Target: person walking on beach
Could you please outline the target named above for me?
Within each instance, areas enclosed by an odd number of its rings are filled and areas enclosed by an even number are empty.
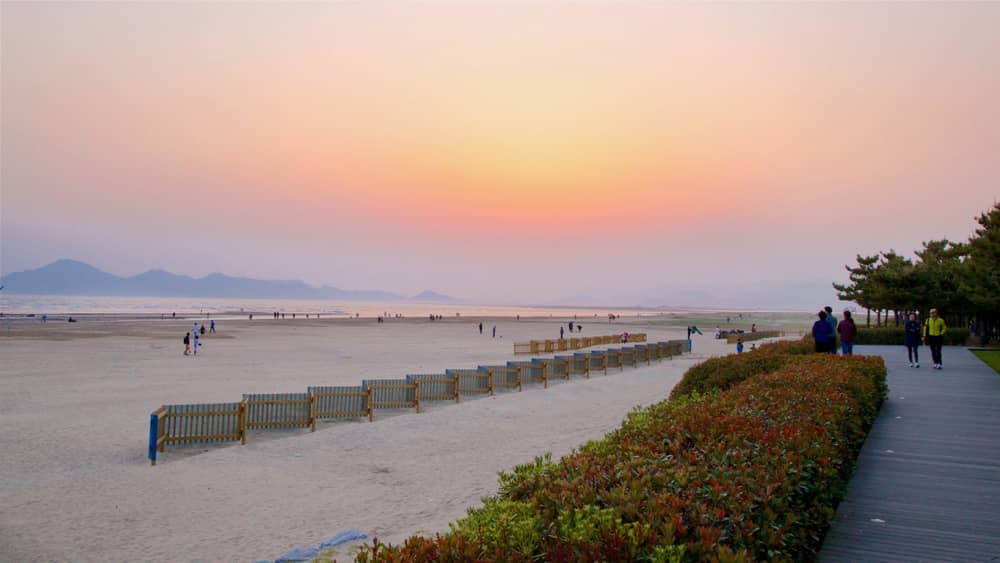
[[[206,329],[204,324],[202,324],[200,328],[200,333],[201,335],[205,335],[206,333]]]
[[[564,330],[562,326],[560,326],[560,339],[561,341],[564,337]]]
[[[200,343],[199,336],[197,332],[194,333],[193,346],[193,353],[196,357],[197,356],[199,347],[200,347]]]
[[[492,330],[492,337],[495,338],[496,338],[496,325],[493,325]]]
[[[838,320],[833,313],[832,307],[827,306],[823,309],[827,314],[827,323],[831,326],[832,338],[829,348],[829,353],[835,355],[837,354],[837,340]]]
[[[909,367],[914,368],[919,368],[919,352],[921,325],[917,322],[915,313],[910,313],[907,320],[904,325],[904,343],[907,349],[908,355]]]
[[[482,336],[483,332],[483,325],[481,321],[478,326],[479,332]]]
[[[816,353],[829,353],[832,346],[832,342],[834,338],[833,330],[827,320],[827,315],[826,311],[822,310],[818,314],[818,319],[814,324],[812,328],[812,335],[814,339]]]
[[[184,355],[191,355],[191,342],[190,333],[185,333],[183,340],[185,346]]]
[[[742,354],[744,349],[744,345],[742,339],[738,338],[737,342],[736,347],[737,354]]]
[[[210,325],[210,333],[215,334],[216,331],[215,326],[215,320],[211,320]]]
[[[857,333],[857,329],[850,311],[846,310],[843,313],[844,318],[840,322],[837,329],[840,339],[840,343],[842,355],[847,356],[853,355],[853,344]]]
[[[932,360],[934,364],[933,369],[942,370],[942,351],[943,337],[946,332],[947,328],[943,319],[939,317],[937,309],[932,308],[930,311],[930,317],[925,320],[924,329],[924,335],[925,341],[931,348]]]
[[[197,322],[194,322],[192,330],[192,334],[197,336],[199,327]]]

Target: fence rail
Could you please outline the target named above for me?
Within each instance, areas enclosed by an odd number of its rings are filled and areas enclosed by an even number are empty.
[[[602,351],[578,352],[568,355],[509,362],[505,365],[483,365],[473,369],[446,370],[443,374],[408,374],[405,379],[367,379],[359,386],[308,386],[306,393],[243,394],[242,401],[235,403],[164,405],[150,414],[148,456],[152,465],[156,464],[158,452],[164,452],[166,445],[232,441],[246,442],[247,429],[308,428],[314,431],[317,420],[366,417],[373,422],[375,409],[414,409],[419,414],[422,401],[459,401],[463,394],[494,394],[497,389],[523,389],[523,383],[541,382],[547,389],[549,378],[569,379],[571,375],[583,375],[589,378],[591,372],[616,367],[623,371],[625,363],[635,367],[639,361],[668,358],[690,350],[690,342],[682,340],[612,348]],[[574,340],[577,345],[619,342],[618,335],[541,342],[539,348],[545,350],[567,349]],[[630,335],[629,341],[645,342],[645,335]]]

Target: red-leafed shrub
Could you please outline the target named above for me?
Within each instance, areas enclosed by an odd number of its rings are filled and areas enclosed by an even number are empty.
[[[375,545],[360,552],[358,561],[684,561],[813,560],[853,469],[856,456],[885,396],[885,366],[878,357],[786,356],[774,373],[753,373],[726,391],[682,396],[632,412],[620,428],[555,463],[544,457],[501,476],[500,494],[455,523],[449,533],[432,538],[412,537],[400,546]],[[747,369],[745,355],[720,359],[739,363],[740,373],[766,370],[764,361],[755,359]]]

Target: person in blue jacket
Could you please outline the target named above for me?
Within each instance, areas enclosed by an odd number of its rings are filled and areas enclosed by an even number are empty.
[[[904,327],[905,334],[904,341],[908,353],[909,367],[914,368],[920,368],[918,352],[921,338],[921,325],[916,319],[915,313],[910,313]]]
[[[827,320],[827,315],[826,311],[821,310],[818,314],[819,319],[814,324],[812,328],[812,335],[814,339],[816,353],[830,353],[831,348],[835,342],[833,329]]]

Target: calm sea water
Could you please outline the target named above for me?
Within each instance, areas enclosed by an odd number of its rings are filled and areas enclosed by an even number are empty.
[[[439,314],[447,317],[460,316],[554,316],[607,317],[608,312],[627,316],[646,315],[663,315],[664,311],[627,309],[512,306],[436,303],[341,301],[319,300],[189,298],[70,296],[44,295],[10,295],[0,295],[0,310],[7,315],[31,315],[94,314],[130,317],[156,317],[174,314],[185,315],[209,313],[218,317],[233,317],[253,314],[265,316],[275,312],[321,314],[326,317],[353,316],[373,317],[384,314],[417,317]]]

